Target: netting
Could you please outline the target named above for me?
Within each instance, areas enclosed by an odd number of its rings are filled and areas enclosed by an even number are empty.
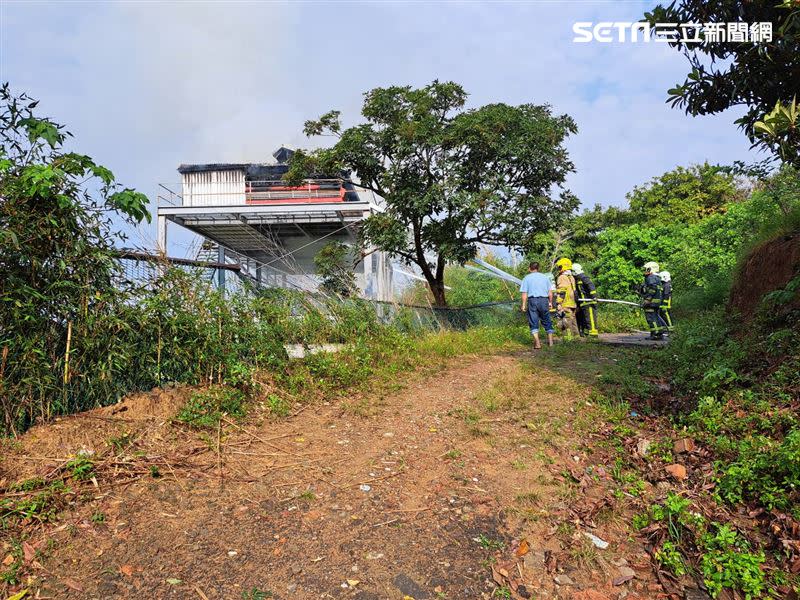
[[[463,307],[437,307],[430,305],[412,305],[385,301],[363,300],[373,306],[379,320],[386,324],[392,324],[405,331],[448,329],[464,330],[475,326],[502,326],[524,323],[524,316],[517,310],[518,302],[512,301],[486,303]],[[121,287],[145,290],[156,286],[166,269],[178,269],[195,274],[212,285],[217,285],[220,271],[213,267],[170,264],[165,261],[157,261],[126,256],[118,259],[120,266],[117,283]],[[233,271],[226,271],[225,276],[225,295],[246,293],[269,293],[273,286],[261,286]],[[319,293],[293,289],[293,294],[303,296],[304,301],[297,303],[297,307],[305,305],[326,313],[330,304],[349,301]]]

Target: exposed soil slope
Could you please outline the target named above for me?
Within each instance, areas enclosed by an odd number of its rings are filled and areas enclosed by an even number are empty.
[[[603,460],[603,426],[585,402],[590,388],[577,380],[536,365],[528,354],[462,358],[430,378],[411,380],[405,388],[385,397],[350,398],[347,402],[310,407],[281,421],[255,417],[246,425],[226,424],[220,431],[200,434],[169,422],[187,392],[172,390],[128,398],[124,403],[31,429],[1,463],[7,481],[48,474],[79,450],[97,458],[96,482],[86,486],[86,498],[67,509],[58,522],[33,530],[25,557],[31,598],[176,598],[239,599],[257,589],[278,598],[446,599],[554,597],[589,599],[655,597],[661,589],[652,579],[647,555],[615,512],[606,472],[595,465]],[[586,532],[611,543],[607,549],[597,549]]]
[[[746,259],[731,288],[730,305],[733,310],[749,321],[764,295],[775,290],[784,288],[800,271],[800,231],[790,235],[784,235],[756,247]],[[785,309],[800,308],[800,299]]]

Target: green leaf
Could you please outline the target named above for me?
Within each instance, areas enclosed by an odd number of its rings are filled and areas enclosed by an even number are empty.
[[[127,188],[112,194],[106,199],[109,205],[129,216],[137,222],[144,220],[151,223],[151,216],[147,208],[149,201],[146,195]]]
[[[46,119],[38,119],[31,117],[20,119],[20,125],[26,129],[29,140],[32,142],[42,139],[48,143],[52,149],[62,143],[65,136],[60,130],[59,126]]]

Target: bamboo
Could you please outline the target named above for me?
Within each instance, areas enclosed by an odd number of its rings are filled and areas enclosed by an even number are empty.
[[[67,328],[67,336],[65,356],[65,361],[63,378],[63,382],[65,386],[69,381],[69,369],[70,355],[72,332],[72,321],[68,321]]]

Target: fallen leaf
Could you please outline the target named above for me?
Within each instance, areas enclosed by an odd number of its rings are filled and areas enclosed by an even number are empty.
[[[793,575],[794,574],[800,573],[800,559],[796,559],[791,565],[790,567],[790,571]]]
[[[618,586],[623,584],[633,579],[635,577],[630,575],[624,575],[626,576],[622,576],[615,578],[612,582],[613,586]]]
[[[169,578],[165,580],[167,584],[174,585],[180,585],[182,582],[182,580],[175,578]]]
[[[79,592],[83,592],[84,591],[80,583],[73,579],[69,578],[65,578],[60,581],[69,588]]]
[[[348,578],[347,583],[350,587],[354,587],[358,585],[360,582],[360,580],[350,579],[349,580]]]
[[[555,573],[557,566],[557,562],[555,557],[551,551],[545,549],[545,567],[548,573]]]
[[[14,557],[12,554],[8,554],[2,562],[3,566],[8,566],[12,564],[14,561]]]
[[[520,541],[519,546],[515,552],[516,557],[522,557],[530,551],[530,547],[529,543],[526,538]]]
[[[7,600],[21,600],[25,597],[26,597],[28,593],[28,589],[24,589],[7,598]]]
[[[119,568],[120,572],[129,577],[133,575],[134,568],[132,565],[126,564],[127,565],[123,565]]]
[[[30,563],[34,559],[36,554],[36,550],[27,542],[23,540],[22,545],[24,560],[26,563]]]

